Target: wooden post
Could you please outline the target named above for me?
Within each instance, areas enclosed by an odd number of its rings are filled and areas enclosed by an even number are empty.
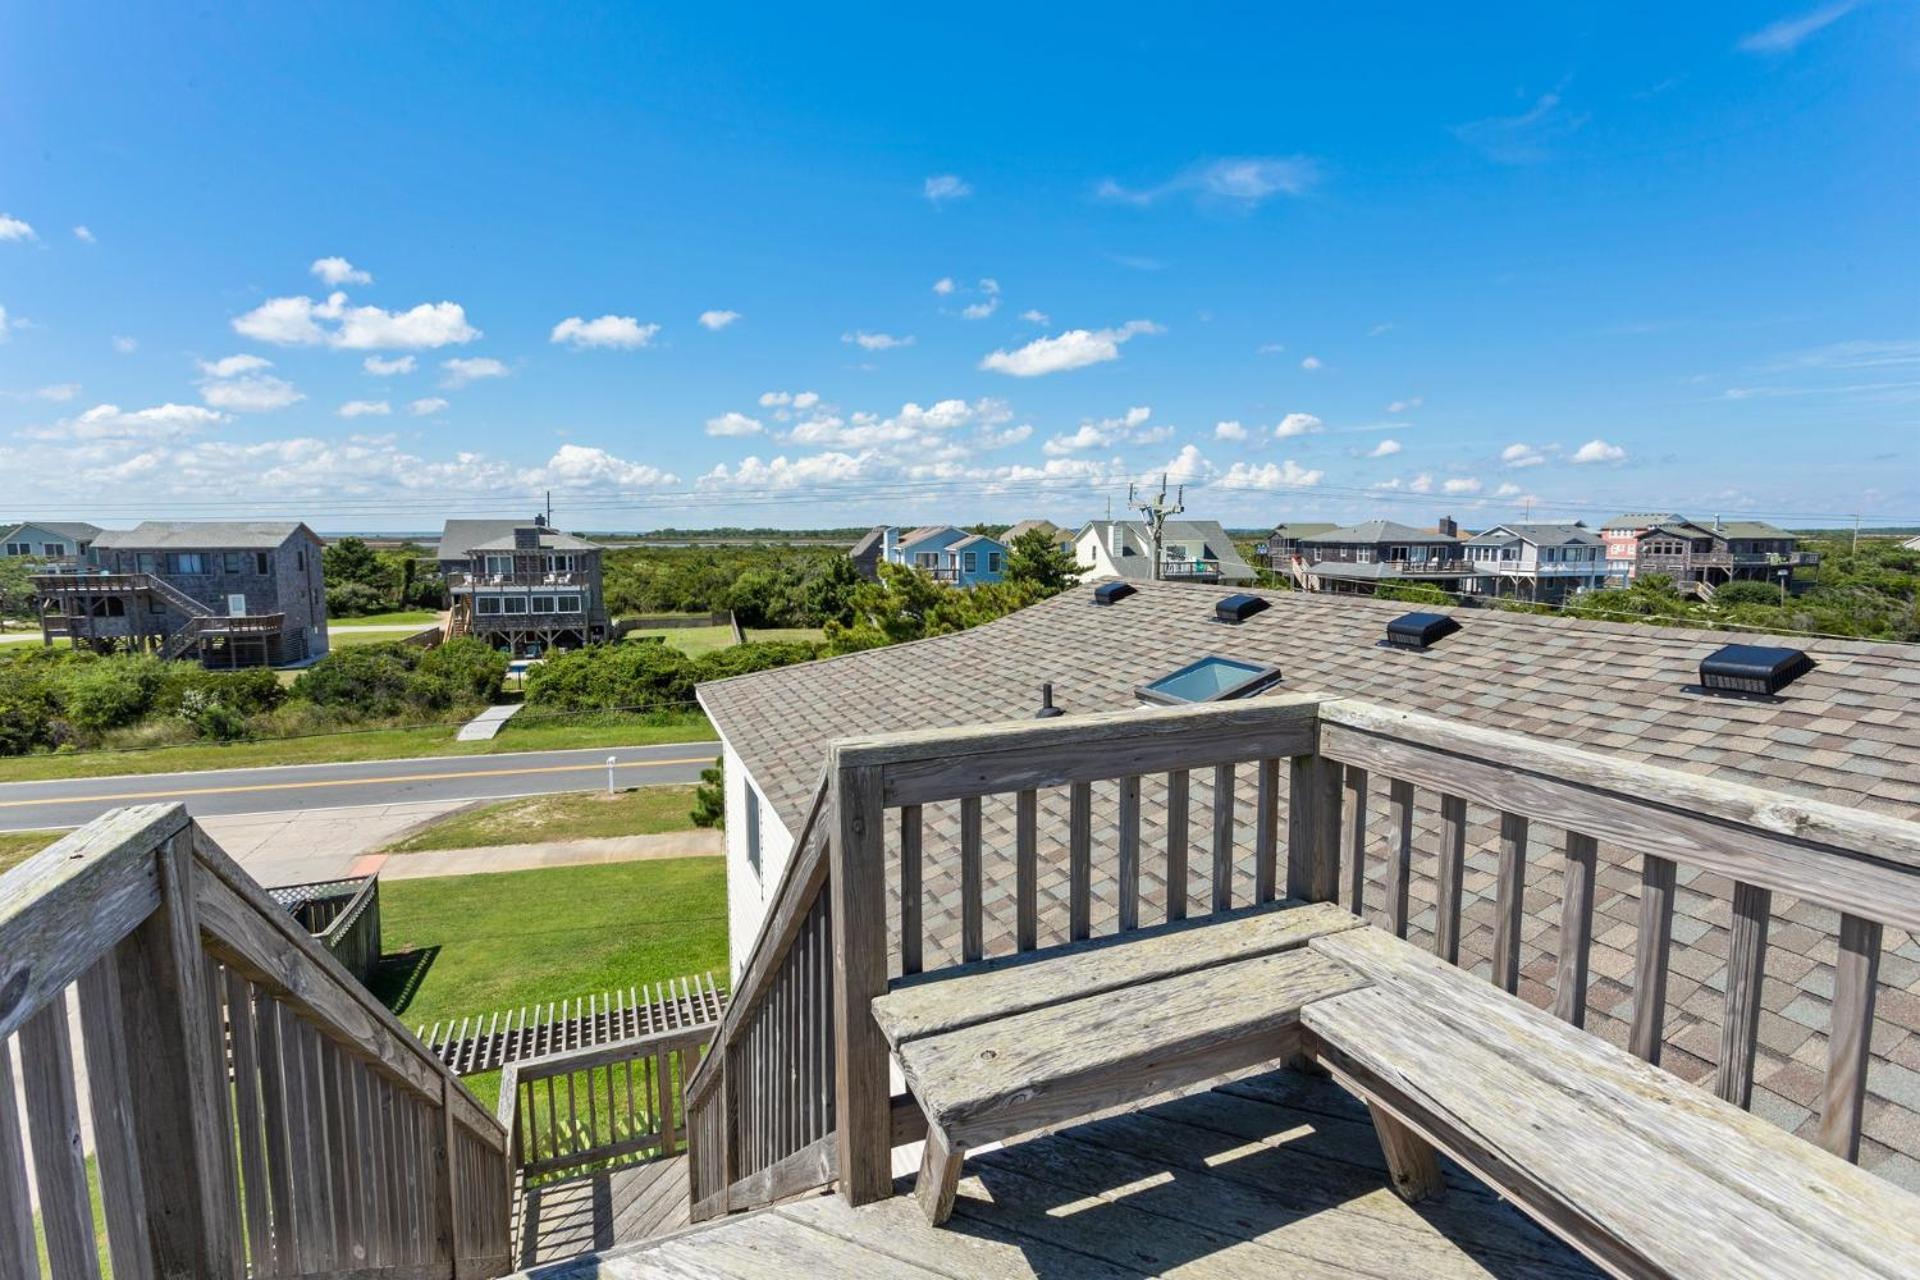
[[[837,1155],[841,1197],[855,1207],[891,1195],[891,1109],[888,1047],[871,1012],[871,1003],[886,992],[888,976],[885,901],[882,780],[879,766],[844,766],[834,759],[834,806],[838,827],[832,842],[829,880],[833,916]]]
[[[1435,930],[1435,953],[1450,964],[1458,964],[1466,831],[1466,805],[1463,798],[1443,793],[1441,797],[1441,840],[1437,880],[1437,906]]]
[[[1597,853],[1597,843],[1593,837],[1569,830],[1566,834],[1566,861],[1559,959],[1554,1014],[1576,1027],[1583,1027],[1586,1005]]]
[[[1495,983],[1510,994],[1516,992],[1520,965],[1521,932],[1524,915],[1525,861],[1529,832],[1529,822],[1526,816],[1503,812],[1500,816],[1499,861],[1497,884],[1497,916],[1492,975]]]
[[[1386,908],[1389,928],[1397,938],[1406,938],[1408,926],[1408,906],[1411,872],[1414,789],[1410,782],[1395,778],[1389,780],[1390,809],[1394,843],[1390,852],[1386,882]]]
[[[1771,890],[1743,882],[1735,882],[1734,891],[1725,1004],[1723,1013],[1720,1062],[1715,1091],[1722,1099],[1745,1109],[1750,1106],[1767,941],[1771,912]]]
[[[1633,992],[1634,1004],[1629,1043],[1631,1053],[1657,1066],[1661,1056],[1669,967],[1669,958],[1677,866],[1672,860],[1649,855],[1643,859],[1642,883]]]
[[[1351,766],[1344,768],[1344,819],[1346,851],[1345,877],[1348,910],[1358,917],[1363,915],[1365,903],[1365,848],[1368,817],[1368,775],[1366,769]]]
[[[1880,922],[1842,913],[1829,1046],[1829,1064],[1823,1092],[1819,1137],[1820,1145],[1847,1160],[1857,1161],[1865,1094],[1883,930]]]
[[[460,1191],[454,1165],[456,1142],[453,1096],[455,1086],[451,1074],[442,1077],[439,1123],[433,1127],[432,1163],[439,1182],[439,1222],[438,1244],[440,1255],[449,1261],[453,1280],[460,1280],[459,1235]]]
[[[147,1200],[149,1237],[155,1274],[239,1280],[233,1244],[240,1237],[236,1204],[222,1195],[221,1175],[233,1135],[218,1131],[215,1121],[223,1112],[214,1091],[225,1088],[224,1072],[213,1059],[193,879],[192,825],[163,842],[155,852],[162,905],[116,947],[130,1074],[129,1106]]]
[[[1316,902],[1335,902],[1339,894],[1341,807],[1341,765],[1323,756],[1310,755],[1293,757],[1290,764],[1288,853],[1286,894],[1291,898]]]

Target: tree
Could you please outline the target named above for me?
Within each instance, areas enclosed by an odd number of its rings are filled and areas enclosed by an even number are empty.
[[[1717,589],[1714,595],[1714,604],[1724,606],[1751,605],[1778,605],[1781,601],[1782,594],[1779,588],[1765,582],[1749,580],[1731,581]]]
[[[1036,528],[1019,535],[1008,547],[1005,579],[1009,582],[1029,585],[1048,597],[1076,585],[1081,571],[1075,557],[1060,548],[1046,531]]]
[[[0,557],[0,618],[31,619],[35,613],[35,596],[30,578],[30,565],[26,557]]]
[[[723,766],[724,757],[716,757],[713,765],[702,770],[695,792],[690,818],[695,826],[703,828],[725,828],[725,800]]]
[[[362,538],[344,537],[325,547],[322,554],[322,569],[330,583],[360,582],[378,588],[382,586],[385,575],[377,555]]]

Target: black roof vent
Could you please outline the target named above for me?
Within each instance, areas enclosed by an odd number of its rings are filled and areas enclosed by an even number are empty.
[[[1055,706],[1053,699],[1053,685],[1051,681],[1042,683],[1042,703],[1034,718],[1042,719],[1059,717],[1064,714],[1063,710]]]
[[[1269,602],[1261,597],[1245,593],[1238,593],[1224,598],[1217,602],[1215,609],[1215,620],[1225,623],[1237,624],[1270,607]]]
[[[1412,612],[1394,619],[1387,624],[1385,644],[1389,647],[1414,651],[1425,651],[1446,637],[1460,630],[1460,625],[1452,616],[1425,612]]]
[[[1094,592],[1094,601],[1096,605],[1109,606],[1137,592],[1137,588],[1124,581],[1111,581],[1098,586]]]
[[[1747,697],[1771,697],[1815,665],[1802,650],[1781,647],[1729,644],[1715,651],[1700,662],[1698,691],[1707,693]]]

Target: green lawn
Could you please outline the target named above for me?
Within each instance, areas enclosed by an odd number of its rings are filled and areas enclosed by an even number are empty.
[[[823,628],[769,628],[746,630],[748,642],[791,641],[804,642],[808,641],[817,642],[824,640],[825,633]]]
[[[379,644],[393,644],[404,640],[412,633],[407,631],[343,631],[335,629],[329,632],[329,644],[331,649]]]
[[[456,725],[374,730],[270,741],[166,747],[140,751],[42,754],[0,759],[0,782],[163,773],[308,763],[326,763],[560,749],[651,745],[660,743],[713,741],[716,735],[704,716],[696,713],[671,718],[610,713],[591,717],[571,717],[521,725],[511,720],[493,741],[455,743]]]
[[[60,837],[59,832],[24,831],[20,832],[0,832],[0,873],[7,871],[48,846]]]
[[[409,1027],[618,990],[709,971],[724,979],[727,963],[725,861],[718,858],[688,858],[398,881],[381,884],[383,950],[387,956],[372,989]],[[498,1096],[496,1072],[466,1080],[488,1106]]]
[[[578,792],[509,800],[460,810],[432,822],[386,847],[385,852],[403,853],[690,830],[694,787],[668,785],[631,788],[609,795],[604,792]]]
[[[733,633],[729,626],[714,627],[694,627],[647,631],[639,630],[628,633],[624,639],[630,643],[640,642],[644,638],[661,636],[666,644],[681,651],[692,658],[733,646]]]
[[[329,628],[344,627],[394,625],[419,623],[423,626],[437,621],[439,614],[433,611],[416,609],[396,611],[353,617],[329,618]]]

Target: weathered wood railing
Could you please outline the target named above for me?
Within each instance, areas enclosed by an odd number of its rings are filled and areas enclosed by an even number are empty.
[[[340,880],[274,887],[268,890],[271,897],[288,911],[347,971],[366,984],[382,956],[378,875]]]
[[[175,805],[117,809],[0,877],[0,1275],[37,1277],[34,1205],[52,1277],[140,1277],[347,1276],[361,1277],[496,1276],[509,1270],[509,1156],[505,1130],[381,1005]],[[8,1039],[17,1039],[25,1086],[25,1124],[16,1108]],[[105,1240],[97,1240],[86,1159],[95,1159]],[[85,1070],[77,1071],[72,1026],[80,1029]]]
[[[682,1090],[708,1041],[708,1027],[657,1033],[511,1063],[501,1070],[497,1117],[511,1137],[517,1172],[523,1180],[610,1169],[678,1153],[683,1146]]]
[[[1435,951],[1459,961],[1469,802],[1496,811],[1500,865],[1493,979],[1510,992],[1517,987],[1530,823],[1562,829],[1566,874],[1555,1010],[1583,1026],[1599,842],[1644,859],[1631,1047],[1659,1061],[1677,864],[1691,865],[1733,880],[1733,925],[1717,1092],[1744,1106],[1750,1099],[1771,893],[1782,892],[1840,911],[1839,954],[1820,1139],[1833,1152],[1857,1157],[1882,926],[1920,931],[1920,826],[1496,731],[1340,699],[1292,696],[1202,707],[1133,711],[840,741],[708,1058],[688,1082],[688,1128],[695,1218],[753,1206],[833,1181],[856,1204],[890,1193],[892,1146],[917,1136],[916,1114],[890,1095],[888,1052],[869,1012],[891,977],[1143,925],[1143,859],[1167,920],[1289,897],[1366,907],[1370,780],[1383,779],[1391,812],[1383,915],[1397,934],[1408,932],[1416,786],[1439,794]],[[958,948],[929,956],[928,902],[957,904]],[[986,928],[1011,903],[1010,930],[990,938]],[[889,923],[889,874],[898,893],[897,927]],[[928,858],[929,829],[952,847]]]
[[[1492,980],[1511,993],[1518,985],[1530,825],[1539,822],[1563,832],[1564,883],[1553,1008],[1575,1026],[1585,1026],[1599,842],[1640,858],[1640,894],[1629,1048],[1657,1065],[1663,1045],[1678,866],[1691,866],[1732,880],[1731,924],[1715,1093],[1744,1108],[1751,1104],[1772,894],[1786,894],[1839,912],[1838,944],[1825,1079],[1818,1104],[1820,1145],[1848,1159],[1858,1159],[1883,926],[1920,931],[1920,824],[1664,769],[1518,735],[1345,700],[1330,700],[1320,710],[1320,746],[1334,785],[1343,789],[1346,831],[1343,899],[1358,914],[1365,906],[1368,792],[1374,778],[1388,779],[1389,828],[1384,910],[1390,928],[1407,935],[1416,786],[1438,794],[1441,823],[1437,853],[1435,951],[1458,963],[1468,802],[1497,811],[1499,856]]]

